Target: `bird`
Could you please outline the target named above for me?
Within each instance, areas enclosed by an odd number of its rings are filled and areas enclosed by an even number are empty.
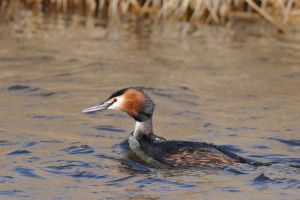
[[[200,167],[223,168],[240,164],[250,164],[249,159],[244,158],[232,152],[227,148],[225,146],[202,142],[174,140],[169,140],[154,134],[152,121],[155,105],[151,98],[144,92],[143,88],[133,87],[127,87],[119,90],[110,95],[106,100],[91,107],[82,110],[83,113],[88,113],[106,110],[106,109],[123,111],[135,120],[135,126],[127,141],[130,149],[141,161],[153,166],[182,167]]]

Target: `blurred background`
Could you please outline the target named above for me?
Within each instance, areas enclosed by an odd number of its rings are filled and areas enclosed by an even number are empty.
[[[0,0],[0,199],[180,199],[299,199],[300,175],[300,0]],[[242,166],[221,170],[201,169],[178,169],[170,170],[154,169],[129,160],[120,143],[125,140],[133,129],[134,123],[126,114],[115,111],[110,111],[89,115],[82,114],[81,110],[105,99],[116,90],[132,86],[142,86],[155,102],[154,129],[156,134],[169,139],[203,141],[227,146],[230,150],[244,157],[264,162],[273,162],[271,166],[256,167]]]

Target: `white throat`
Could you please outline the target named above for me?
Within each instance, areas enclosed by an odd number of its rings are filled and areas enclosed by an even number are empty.
[[[154,159],[146,155],[143,151],[140,146],[139,140],[140,140],[142,136],[147,135],[153,134],[152,129],[152,121],[150,118],[149,120],[142,122],[140,122],[136,121],[135,128],[133,134],[130,135],[128,141],[130,149],[141,159],[148,163],[158,163]]]
[[[151,117],[149,120],[141,122],[137,121],[136,120],[135,127],[133,134],[135,138],[136,137],[138,139],[143,135],[149,135],[153,134],[152,121]]]

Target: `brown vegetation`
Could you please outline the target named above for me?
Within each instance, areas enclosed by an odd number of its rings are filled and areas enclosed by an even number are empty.
[[[93,15],[96,17],[106,17],[125,16],[130,13],[135,13],[142,16],[155,17],[156,19],[165,20],[173,19],[191,22],[192,23],[217,24],[224,24],[232,17],[258,14],[263,18],[271,23],[278,28],[278,30],[283,31],[282,24],[292,21],[300,19],[300,0],[18,0],[0,0],[0,4],[1,10],[8,9],[17,5],[23,6],[26,8],[47,13],[56,13],[89,15]]]

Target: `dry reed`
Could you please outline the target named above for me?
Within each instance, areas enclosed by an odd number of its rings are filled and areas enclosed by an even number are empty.
[[[282,24],[295,20],[300,20],[300,0],[18,0],[0,0],[0,7],[2,11],[17,3],[17,2],[26,8],[41,11],[46,13],[57,12],[68,14],[94,15],[96,17],[105,17],[109,18],[117,16],[120,17],[135,13],[141,16],[146,16],[161,20],[168,20],[172,19],[191,22],[192,23],[215,24],[224,24],[233,16],[253,15],[258,14],[263,18],[273,24],[278,30],[283,31]]]

